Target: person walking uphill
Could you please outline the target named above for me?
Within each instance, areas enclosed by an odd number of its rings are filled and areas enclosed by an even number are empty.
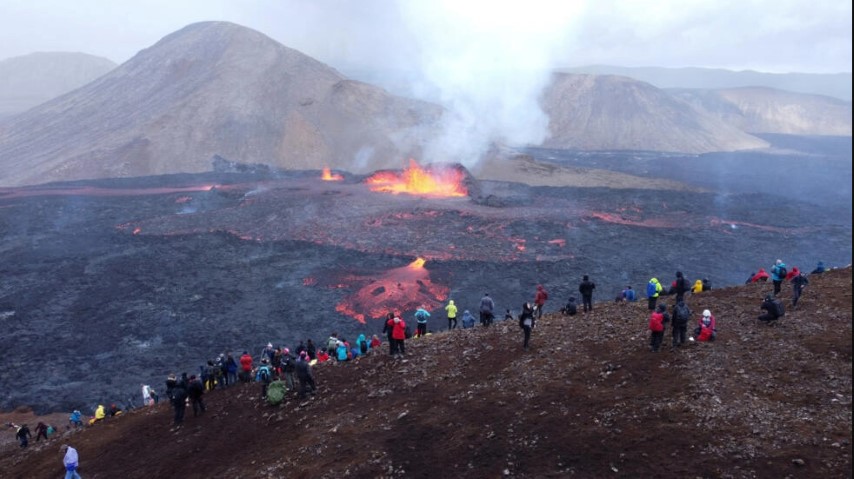
[[[421,305],[416,311],[414,315],[416,320],[416,332],[415,336],[418,337],[426,336],[427,332],[427,322],[430,316],[430,313],[426,311],[425,306]]]
[[[453,300],[449,300],[449,302],[445,309],[447,311],[448,327],[449,330],[455,329],[457,326],[457,314],[458,310]]]
[[[61,451],[65,451],[63,462],[66,472],[65,479],[81,479],[81,477],[77,471],[79,464],[79,456],[77,450],[66,444],[61,447]]]
[[[779,259],[777,259],[774,266],[772,266],[771,273],[771,277],[774,287],[774,296],[776,296],[780,293],[782,281],[785,279],[788,272],[785,264]]]
[[[519,317],[519,326],[523,329],[524,335],[523,348],[526,352],[529,348],[530,335],[535,323],[533,309],[530,303],[527,302],[522,305],[522,311]]]
[[[579,285],[579,292],[582,297],[583,308],[583,312],[586,313],[589,311],[592,312],[592,299],[593,291],[595,288],[595,283],[589,280],[589,276],[584,274],[582,281]]]
[[[537,319],[542,317],[543,309],[545,303],[548,298],[548,292],[544,288],[542,284],[537,285],[535,294],[534,303],[537,315]]]
[[[798,272],[798,274],[792,278],[791,282],[793,287],[793,293],[792,306],[796,307],[803,290],[809,283],[807,278],[802,272]]]

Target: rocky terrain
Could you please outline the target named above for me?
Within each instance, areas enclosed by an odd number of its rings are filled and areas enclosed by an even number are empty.
[[[646,304],[595,303],[593,313],[571,317],[547,313],[534,330],[531,351],[521,350],[521,331],[515,322],[497,322],[493,327],[443,332],[407,342],[407,358],[395,361],[381,351],[351,363],[325,363],[313,368],[320,391],[312,400],[289,398],[280,407],[262,404],[256,383],[207,393],[207,414],[186,419],[184,427],[173,431],[169,404],[137,410],[80,431],[68,432],[21,452],[4,432],[0,464],[5,478],[50,478],[62,475],[60,444],[70,443],[80,451],[82,476],[87,478],[146,477],[336,478],[341,477],[609,477],[844,478],[852,475],[852,272],[850,267],[810,276],[810,283],[797,309],[791,308],[775,327],[756,321],[759,303],[771,285],[757,284],[718,289],[686,297],[695,314],[708,307],[717,318],[718,338],[714,343],[696,343],[672,350],[665,346],[660,353],[649,352]],[[790,299],[790,286],[785,284],[782,299]]]

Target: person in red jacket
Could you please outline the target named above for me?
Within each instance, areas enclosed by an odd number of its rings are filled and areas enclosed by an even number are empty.
[[[396,313],[392,319],[388,320],[387,325],[391,330],[391,340],[393,343],[391,346],[391,354],[396,358],[402,358],[405,354],[405,341],[406,337],[405,330],[406,326],[405,321],[400,318]]]
[[[666,305],[663,303],[659,303],[655,311],[651,313],[649,323],[649,328],[651,332],[650,345],[650,352],[658,352],[662,343],[664,335],[665,325],[670,319],[669,315],[666,311]]]
[[[769,279],[769,275],[765,270],[764,268],[760,268],[758,272],[753,276],[751,282],[755,283],[756,282],[765,282]]]
[[[786,276],[786,281],[790,281],[801,273],[797,266],[794,266],[791,271],[788,272]]]
[[[241,372],[240,377],[242,382],[249,382],[251,378],[252,364],[253,360],[250,354],[245,350],[239,360],[241,367]]]
[[[706,309],[699,321],[698,326],[694,331],[695,336],[697,341],[705,342],[706,341],[714,341],[716,337],[716,325],[714,316],[711,314],[710,310]]]
[[[537,318],[541,318],[544,304],[548,298],[548,293],[541,284],[536,287],[535,297],[534,301]]]

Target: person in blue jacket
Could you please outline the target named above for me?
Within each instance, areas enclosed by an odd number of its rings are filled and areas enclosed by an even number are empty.
[[[787,272],[785,263],[783,263],[781,259],[777,259],[774,266],[772,266],[771,271],[771,278],[773,283],[774,291],[774,296],[776,296],[780,293],[782,281],[786,278]]]
[[[463,329],[473,328],[475,324],[475,317],[471,314],[469,310],[465,310],[463,314],[462,321],[462,325]]]

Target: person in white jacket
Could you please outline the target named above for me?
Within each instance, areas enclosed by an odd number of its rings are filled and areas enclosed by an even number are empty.
[[[81,476],[77,473],[77,469],[79,466],[79,457],[76,449],[66,444],[62,446],[62,449],[66,450],[66,452],[63,461],[66,471],[65,479],[81,479]]]
[[[153,399],[151,395],[151,389],[149,385],[142,384],[141,387],[142,388],[143,404],[145,406],[150,406],[154,404]]]

